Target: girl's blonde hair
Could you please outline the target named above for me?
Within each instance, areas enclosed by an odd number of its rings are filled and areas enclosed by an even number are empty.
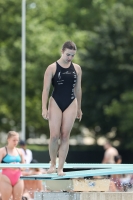
[[[19,134],[17,132],[13,131],[9,131],[7,136],[7,140],[8,139],[14,136],[18,136],[19,138]]]

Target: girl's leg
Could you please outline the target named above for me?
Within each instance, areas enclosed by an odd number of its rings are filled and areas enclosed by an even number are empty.
[[[12,194],[12,186],[10,181],[9,178],[4,175],[1,174],[1,179],[0,190],[1,196],[3,200],[9,200],[11,198]]]
[[[63,116],[61,130],[60,142],[59,155],[59,162],[58,171],[58,175],[63,176],[64,174],[63,169],[64,163],[66,159],[68,153],[69,145],[69,141],[70,133],[72,129],[77,113],[77,99],[75,99],[70,105],[63,113]]]
[[[13,189],[13,193],[12,191],[13,195],[13,200],[22,200],[22,196],[24,191],[24,185],[23,180],[20,180],[14,185]]]
[[[49,123],[50,133],[49,150],[50,157],[51,161],[51,165],[48,171],[46,172],[49,173],[54,173],[56,170],[56,160],[58,149],[59,147],[58,142],[60,135],[61,122],[62,118],[62,113],[60,109],[53,98],[51,96],[49,104]]]

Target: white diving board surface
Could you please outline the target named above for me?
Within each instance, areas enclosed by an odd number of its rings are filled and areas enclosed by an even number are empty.
[[[44,180],[49,179],[54,180],[69,179],[80,178],[96,176],[112,175],[115,174],[133,174],[133,168],[114,168],[110,169],[103,169],[89,170],[77,171],[69,172],[65,172],[65,175],[63,176],[58,176],[57,173],[51,174],[44,174],[28,176],[21,176],[21,179],[28,180]]]
[[[133,168],[133,164],[107,164],[95,163],[91,164],[77,163],[69,163],[64,165],[64,169],[101,169],[118,168]],[[0,163],[0,168],[21,168],[19,167],[24,168],[43,168],[48,169],[50,167],[50,163],[36,163],[32,164],[34,163],[28,164],[21,164],[17,163],[13,164],[9,163],[11,164]],[[55,166],[58,167],[58,165]]]

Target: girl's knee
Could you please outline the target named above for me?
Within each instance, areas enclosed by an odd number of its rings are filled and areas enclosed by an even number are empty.
[[[64,134],[66,133],[62,134],[60,139],[62,140],[60,141],[67,142],[69,141],[69,134]]]
[[[59,136],[57,135],[51,135],[50,138],[51,142],[58,142],[59,138]]]

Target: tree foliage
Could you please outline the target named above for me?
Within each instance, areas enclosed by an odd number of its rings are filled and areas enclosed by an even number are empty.
[[[125,142],[127,137],[126,133],[130,134],[132,128],[131,124],[127,127],[125,122],[123,125],[123,121],[128,120],[131,122],[132,111],[125,106],[124,109],[126,114],[121,115],[123,102],[123,98],[128,98],[129,92],[133,91],[132,90],[132,79],[133,71],[132,60],[133,62],[132,50],[133,36],[132,38],[133,27],[132,23],[133,15],[132,8],[127,7],[122,4],[115,4],[109,12],[103,18],[101,26],[95,26],[95,34],[90,33],[88,36],[87,54],[82,57],[84,68],[84,85],[83,91],[84,97],[83,101],[84,113],[84,123],[90,127],[95,127],[100,126],[98,134],[105,134],[110,131],[112,127],[117,127],[117,133],[116,138],[120,140],[123,145],[127,146]],[[118,109],[114,109],[119,105],[119,113],[116,114],[117,110]],[[88,95],[84,95],[87,93],[88,91]],[[124,97],[120,97],[124,95]]]

